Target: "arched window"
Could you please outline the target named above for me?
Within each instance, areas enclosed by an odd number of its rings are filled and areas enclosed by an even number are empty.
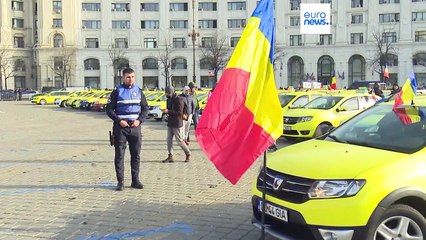
[[[334,60],[331,56],[325,55],[320,57],[317,63],[318,75],[318,81],[319,81],[324,85],[331,85],[331,79],[333,74],[334,68]]]
[[[118,58],[113,61],[114,71],[114,76],[115,76],[114,80],[114,84],[116,85],[121,83],[122,71],[127,68],[129,68],[129,60],[124,58]]]
[[[292,56],[289,60],[287,64],[288,68],[288,85],[290,86],[297,87],[298,84],[302,84],[304,72],[304,63],[301,57],[297,56]]]
[[[394,54],[387,54],[387,56],[385,60],[385,63],[381,65],[385,66],[383,65],[392,66],[398,66],[398,56]]]
[[[413,56],[413,65],[419,65],[426,66],[426,53],[424,52],[420,53],[418,53]]]
[[[171,68],[174,69],[187,69],[187,62],[185,58],[176,58],[171,61]]]
[[[200,69],[207,70],[211,70],[212,68],[210,62],[207,58],[204,58],[200,60]]]
[[[158,60],[154,58],[146,58],[148,59],[144,59],[142,63],[143,69],[158,69]]]
[[[54,48],[59,48],[63,47],[63,39],[62,35],[58,34],[55,34],[53,38]]]
[[[366,80],[366,62],[364,57],[360,55],[353,55],[349,60],[348,64],[349,68],[348,85],[350,86],[353,82]]]
[[[98,59],[93,58],[89,58],[84,61],[84,69],[87,70],[99,70],[100,68],[100,64]]]
[[[19,72],[20,71],[25,71],[25,62],[21,59],[17,59],[15,62],[14,66],[14,70]]]

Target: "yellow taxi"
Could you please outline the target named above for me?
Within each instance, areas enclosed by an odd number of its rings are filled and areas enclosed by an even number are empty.
[[[43,105],[50,104],[54,104],[56,98],[65,99],[71,93],[68,91],[53,91],[49,93],[44,95],[37,96],[32,98],[31,102],[37,104]]]
[[[87,93],[78,97],[71,103],[71,107],[74,108],[80,108],[82,102],[87,100],[88,98],[96,96],[99,92],[100,91],[91,91]]]
[[[66,101],[64,105],[65,107],[69,107],[72,106],[73,102],[80,97],[82,97],[90,93],[92,91],[87,90],[83,90],[81,91],[77,94],[73,95],[73,96],[68,98],[67,100],[66,98]]]
[[[400,240],[415,239],[419,240],[426,239],[426,97],[415,99],[414,105],[403,105],[393,110],[393,103],[379,104],[362,112],[331,132],[319,138],[306,141],[283,148],[269,155],[266,166],[263,167],[253,184],[252,193],[253,222],[257,227],[261,227],[262,215],[267,226],[266,231],[282,239],[322,240],[326,239],[343,240],[378,240],[387,239]],[[262,197],[263,190],[267,197]]]
[[[109,97],[109,93],[113,91],[111,90],[101,90],[99,91],[98,91],[93,95],[86,98],[80,100],[79,107],[80,108],[84,108],[88,110],[90,110],[91,109],[94,102],[98,102],[100,98],[107,98]]]
[[[325,95],[325,93],[312,91],[299,91],[301,92],[290,91],[288,92],[283,91],[279,92],[279,98],[283,112],[284,116],[289,109],[300,108],[304,106],[309,102],[315,99],[324,95]]]
[[[290,109],[285,113],[284,120],[284,129],[283,134],[287,139],[292,140],[296,138],[311,138],[320,136],[324,134],[332,128],[338,126],[345,121],[362,111],[372,106],[376,103],[376,97],[369,94],[354,93],[348,94],[340,93],[332,94],[319,97],[311,101],[302,108],[294,109]]]
[[[166,96],[164,92],[156,92],[146,97],[148,105],[148,118],[152,118],[159,121],[164,120],[166,116],[163,114],[162,109],[166,109],[166,100],[167,100]]]
[[[80,90],[82,91],[76,91],[72,92],[68,95],[65,97],[59,97],[55,99],[54,104],[59,106],[60,107],[65,107],[66,105],[66,101],[70,98],[77,97],[86,92],[85,90]]]

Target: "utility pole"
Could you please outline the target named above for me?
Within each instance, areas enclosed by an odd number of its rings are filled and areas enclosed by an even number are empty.
[[[193,13],[192,20],[192,32],[188,34],[189,38],[190,36],[192,41],[193,61],[193,83],[196,83],[195,65],[195,46],[196,40],[199,35],[199,33],[195,32],[195,0],[192,0],[192,9]]]

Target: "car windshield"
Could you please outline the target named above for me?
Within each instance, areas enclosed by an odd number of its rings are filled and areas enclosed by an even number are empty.
[[[393,105],[378,105],[363,112],[345,123],[326,136],[325,140],[341,142],[356,145],[392,151],[411,154],[420,150],[426,146],[426,107],[403,106],[393,111]]]
[[[152,101],[158,98],[162,93],[157,93],[150,95],[147,97],[146,98],[147,101]]]
[[[289,102],[297,96],[293,95],[281,94],[280,96],[279,94],[279,98],[281,105],[282,109],[283,108],[287,105],[288,105]]]
[[[339,96],[322,96],[324,97],[319,97],[313,100],[304,106],[304,108],[311,109],[330,109],[336,105],[343,97]]]

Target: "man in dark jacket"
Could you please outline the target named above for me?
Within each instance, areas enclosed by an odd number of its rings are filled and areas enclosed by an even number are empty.
[[[122,84],[118,85],[114,91],[110,95],[106,109],[106,113],[113,121],[113,129],[115,153],[115,165],[116,175],[118,183],[116,189],[118,191],[123,191],[124,169],[124,156],[127,143],[128,141],[131,157],[131,171],[132,179],[131,188],[143,189],[143,185],[139,180],[140,156],[141,148],[141,128],[140,124],[147,118],[148,108],[146,99],[139,87],[134,84],[135,78],[134,69],[128,68],[123,70]]]
[[[164,109],[162,112],[168,114],[168,120],[167,127],[168,125],[167,139],[168,157],[161,162],[166,163],[170,163],[174,161],[173,154],[173,137],[175,137],[177,143],[182,149],[185,153],[186,157],[185,162],[189,162],[191,157],[191,153],[188,147],[185,143],[183,138],[184,132],[182,114],[183,116],[184,103],[183,99],[176,94],[172,86],[168,86],[165,90],[166,95],[167,99],[167,109]]]

